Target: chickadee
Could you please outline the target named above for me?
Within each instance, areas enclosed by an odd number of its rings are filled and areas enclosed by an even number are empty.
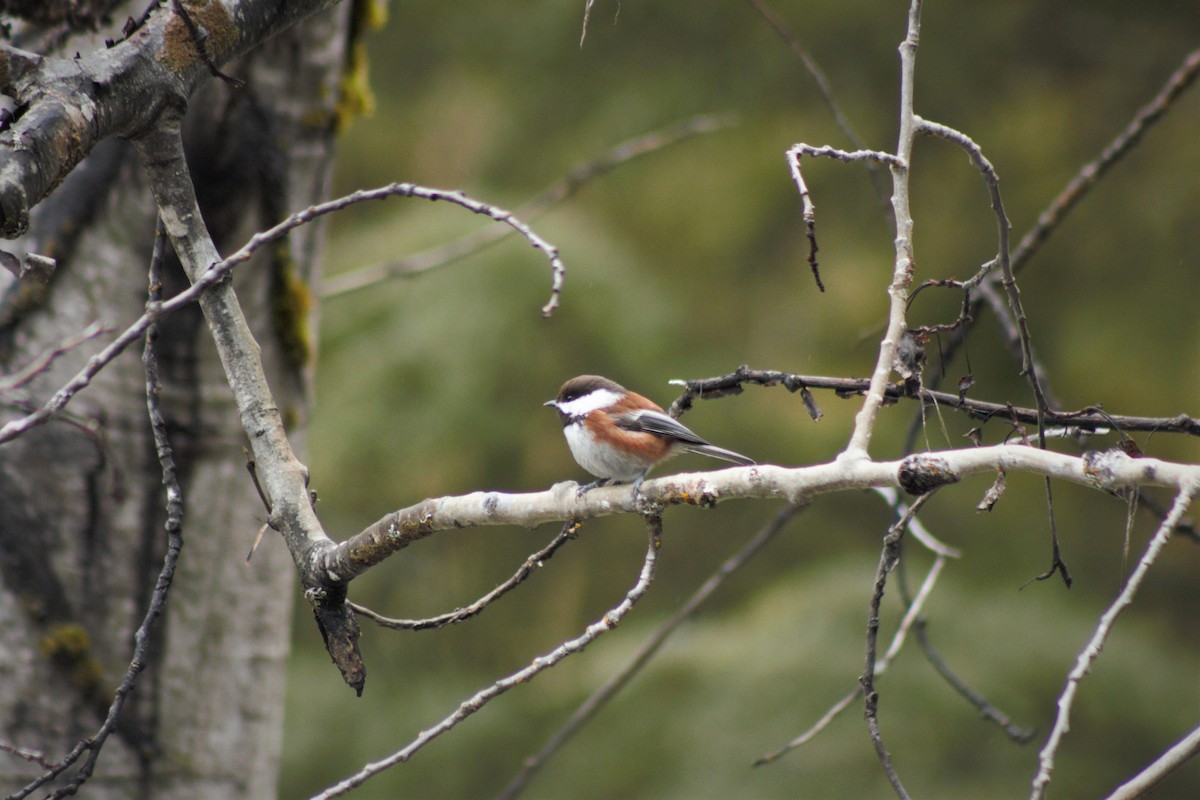
[[[612,483],[632,481],[635,496],[649,469],[675,455],[686,452],[702,454],[744,465],[754,465],[754,461],[737,453],[712,445],[664,412],[662,408],[650,400],[600,376],[582,375],[565,382],[556,399],[543,404],[558,410],[569,447],[578,464],[598,479],[579,488],[579,495],[592,488]]]

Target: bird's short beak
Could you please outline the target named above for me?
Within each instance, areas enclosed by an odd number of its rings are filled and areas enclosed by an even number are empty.
[[[546,401],[543,405],[549,407],[553,407],[557,408],[557,401],[555,400],[548,400],[550,401]]]

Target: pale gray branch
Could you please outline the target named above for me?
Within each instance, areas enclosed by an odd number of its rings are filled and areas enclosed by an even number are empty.
[[[728,499],[773,498],[800,505],[821,494],[888,486],[927,490],[978,474],[994,474],[996,470],[1032,473],[1113,492],[1132,485],[1170,486],[1179,489],[1200,481],[1200,466],[1146,458],[1132,458],[1117,450],[1074,456],[1016,443],[925,453],[890,462],[839,459],[833,462],[801,467],[761,465],[665,476],[643,482],[640,493],[643,502],[707,507]],[[568,480],[542,492],[523,494],[481,492],[431,499],[390,513],[334,548],[315,551],[312,568],[340,581],[349,581],[398,551],[434,533],[483,526],[517,526],[530,528],[549,522],[580,520],[641,511],[628,486],[600,487],[578,496],[576,482]]]
[[[1031,800],[1041,800],[1050,782],[1059,745],[1069,729],[1069,720],[1075,694],[1082,680],[1091,670],[1120,614],[1131,604],[1147,573],[1170,538],[1171,534],[1190,505],[1200,487],[1200,480],[1193,480],[1182,485],[1170,512],[1157,529],[1138,564],[1118,596],[1102,615],[1090,639],[1078,656],[1074,667],[1068,675],[1067,683],[1058,699],[1058,712],[1054,725],[1046,743],[1039,754],[1039,769],[1034,779],[1030,796]]]
[[[1188,760],[1200,753],[1200,727],[1197,727],[1137,775],[1114,791],[1106,800],[1133,800],[1143,796],[1169,774]]]
[[[306,598],[311,601],[327,650],[347,683],[360,694],[365,681],[365,668],[357,645],[359,629],[352,611],[345,605],[346,585],[307,568],[312,550],[332,546],[315,513],[307,488],[308,472],[293,451],[266,375],[260,351],[229,280],[213,283],[198,298],[255,459],[257,479],[270,504],[268,524],[282,535],[297,567]],[[135,140],[159,208],[160,218],[183,268],[195,286],[221,258],[204,224],[186,164],[180,132],[180,114],[165,113],[152,130]]]
[[[893,185],[892,204],[895,229],[895,258],[891,281],[888,287],[890,306],[885,335],[880,342],[878,356],[871,378],[870,388],[856,417],[852,435],[840,458],[851,460],[866,459],[876,419],[883,402],[899,341],[906,329],[906,312],[914,268],[913,223],[909,200],[909,174],[907,169],[893,164],[890,168]],[[917,118],[914,107],[915,58],[919,40],[921,1],[913,0],[909,8],[907,34],[900,46],[901,64],[901,82],[898,144],[895,154],[901,164],[910,164],[913,143],[917,130]]]

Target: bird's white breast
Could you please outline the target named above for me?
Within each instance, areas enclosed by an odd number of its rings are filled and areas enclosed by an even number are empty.
[[[582,419],[569,423],[564,428],[564,434],[572,454],[581,467],[596,477],[621,481],[630,481],[641,475],[648,465],[622,457],[615,449],[610,446],[598,443],[584,428]]]

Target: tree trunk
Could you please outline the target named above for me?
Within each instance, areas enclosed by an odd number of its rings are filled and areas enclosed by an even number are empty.
[[[249,562],[245,558],[266,513],[247,473],[239,418],[201,313],[193,306],[162,321],[158,349],[163,404],[184,494],[183,550],[164,615],[153,630],[152,655],[84,793],[91,798],[271,797],[275,794],[295,571],[285,547],[269,534]],[[164,490],[146,413],[145,380],[139,350],[125,353],[96,377],[59,417],[0,448],[0,741],[56,760],[99,727],[132,655],[134,632],[142,620],[166,551]],[[277,37],[223,71],[246,82],[243,88],[213,78],[192,101],[186,121],[187,155],[206,222],[221,252],[326,194],[350,11],[338,6]],[[76,334],[92,320],[119,330],[142,313],[156,210],[132,145],[105,141],[34,211],[30,232],[12,248],[54,256],[59,264],[50,285],[38,288],[0,272],[0,364],[9,375]],[[237,269],[235,285],[297,448],[307,411],[314,325],[307,287],[317,266],[321,229],[309,225]],[[0,395],[0,424],[47,400],[107,340],[105,335],[65,353],[22,388]],[[14,792],[45,771],[39,764],[0,751],[0,790]],[[187,284],[173,257],[166,265],[166,296]],[[57,55],[102,44],[69,37]],[[113,12],[112,20],[139,14],[145,3]]]

